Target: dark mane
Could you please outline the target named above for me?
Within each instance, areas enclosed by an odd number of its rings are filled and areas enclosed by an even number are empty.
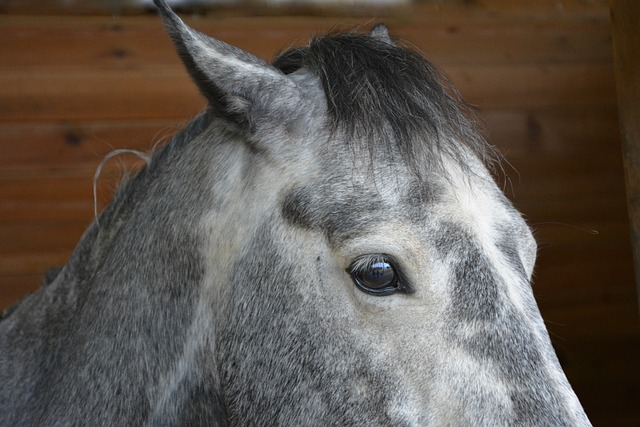
[[[462,101],[455,89],[436,69],[431,63],[412,50],[365,34],[350,32],[332,34],[312,39],[309,45],[284,52],[275,58],[272,64],[287,74],[306,67],[318,76],[325,92],[334,128],[346,131],[350,135],[368,140],[370,152],[389,154],[399,153],[412,168],[420,168],[419,163],[436,161],[444,150],[459,160],[463,151],[470,150],[488,165],[492,165],[496,156],[493,150],[478,133],[475,118],[467,104]]]

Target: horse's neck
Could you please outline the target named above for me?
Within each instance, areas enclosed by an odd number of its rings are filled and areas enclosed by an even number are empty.
[[[99,306],[82,289],[86,284],[70,281],[63,271],[52,284],[25,299],[11,316],[0,323],[0,411],[9,425],[62,423],[73,420],[81,413],[91,413],[95,420],[102,420],[105,424],[155,420],[164,423],[187,424],[193,419],[213,426],[225,416],[220,401],[215,363],[206,347],[207,341],[190,335],[193,312],[183,303],[179,308],[173,303],[164,307],[146,308],[138,296],[121,292],[121,300],[130,300],[116,308],[116,302]],[[49,408],[65,408],[59,416],[51,413]],[[91,407],[103,408],[96,413]],[[98,402],[111,402],[106,407]]]
[[[201,421],[211,422],[220,415],[214,361],[205,357],[209,339],[192,334],[193,325],[201,315],[198,309],[199,294],[204,272],[201,245],[197,232],[193,226],[208,200],[199,192],[184,194],[177,201],[175,192],[186,187],[191,177],[174,170],[162,171],[163,181],[148,175],[154,171],[142,170],[116,197],[97,222],[88,229],[65,267],[50,284],[24,300],[11,315],[0,323],[0,403],[0,411],[17,424],[61,424],[83,413],[90,414],[96,424],[127,424],[133,421],[143,422],[155,417],[180,421],[188,417],[183,404],[197,396],[203,413],[190,415]],[[66,408],[70,414],[50,419],[49,408]],[[97,414],[92,408],[101,408]]]
[[[105,232],[111,235],[116,247],[127,233],[126,226],[119,224],[117,229],[90,229],[66,266],[51,283],[27,298],[0,325],[0,402],[11,402],[11,407],[0,406],[0,411],[17,424],[21,424],[20,413],[29,414],[26,423],[38,424],[43,420],[63,423],[67,418],[52,419],[48,408],[68,408],[70,420],[82,412],[91,412],[91,407],[101,407],[103,412],[91,415],[107,424],[122,421],[175,420],[176,424],[195,419],[214,425],[224,411],[219,409],[215,362],[206,356],[207,337],[194,335],[194,324],[201,316],[197,309],[199,300],[198,271],[189,271],[187,266],[198,262],[167,247],[174,256],[161,265],[150,268],[135,263],[140,252],[102,253],[96,238]],[[130,257],[128,265],[118,265],[120,257]],[[177,246],[184,244],[171,238],[164,243]],[[185,410],[195,404],[197,412]],[[102,401],[110,405],[98,405]]]

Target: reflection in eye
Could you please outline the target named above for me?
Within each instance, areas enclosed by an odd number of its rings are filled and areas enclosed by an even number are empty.
[[[393,285],[395,281],[395,273],[392,266],[387,262],[383,261],[379,261],[373,263],[359,273],[357,277],[362,283],[364,285],[370,288],[377,289],[381,289],[385,287]]]

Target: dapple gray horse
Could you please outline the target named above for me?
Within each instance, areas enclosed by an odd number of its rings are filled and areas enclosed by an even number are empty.
[[[0,322],[0,425],[69,426],[81,425],[342,426],[586,426],[588,421],[556,358],[529,284],[537,248],[527,225],[494,183],[489,171],[496,156],[476,131],[464,104],[427,61],[392,40],[383,25],[366,34],[348,33],[316,38],[307,46],[284,52],[270,65],[252,55],[188,28],[163,1],[156,1],[169,32],[189,72],[208,101],[208,108],[162,149],[157,150],[142,169],[120,188],[112,203],[89,228],[66,265],[40,291],[24,299]]]

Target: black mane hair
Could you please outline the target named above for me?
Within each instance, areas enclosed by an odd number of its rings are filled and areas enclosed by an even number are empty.
[[[412,50],[371,35],[348,32],[331,34],[312,39],[309,45],[285,51],[274,59],[273,65],[286,74],[305,68],[316,74],[320,80],[326,96],[333,127],[368,141],[370,152],[391,155],[398,152],[412,169],[422,169],[421,162],[437,163],[443,150],[464,164],[463,151],[470,150],[475,154],[491,169],[497,159],[496,151],[485,142],[478,129],[474,114],[449,81],[442,76],[431,63]]]

